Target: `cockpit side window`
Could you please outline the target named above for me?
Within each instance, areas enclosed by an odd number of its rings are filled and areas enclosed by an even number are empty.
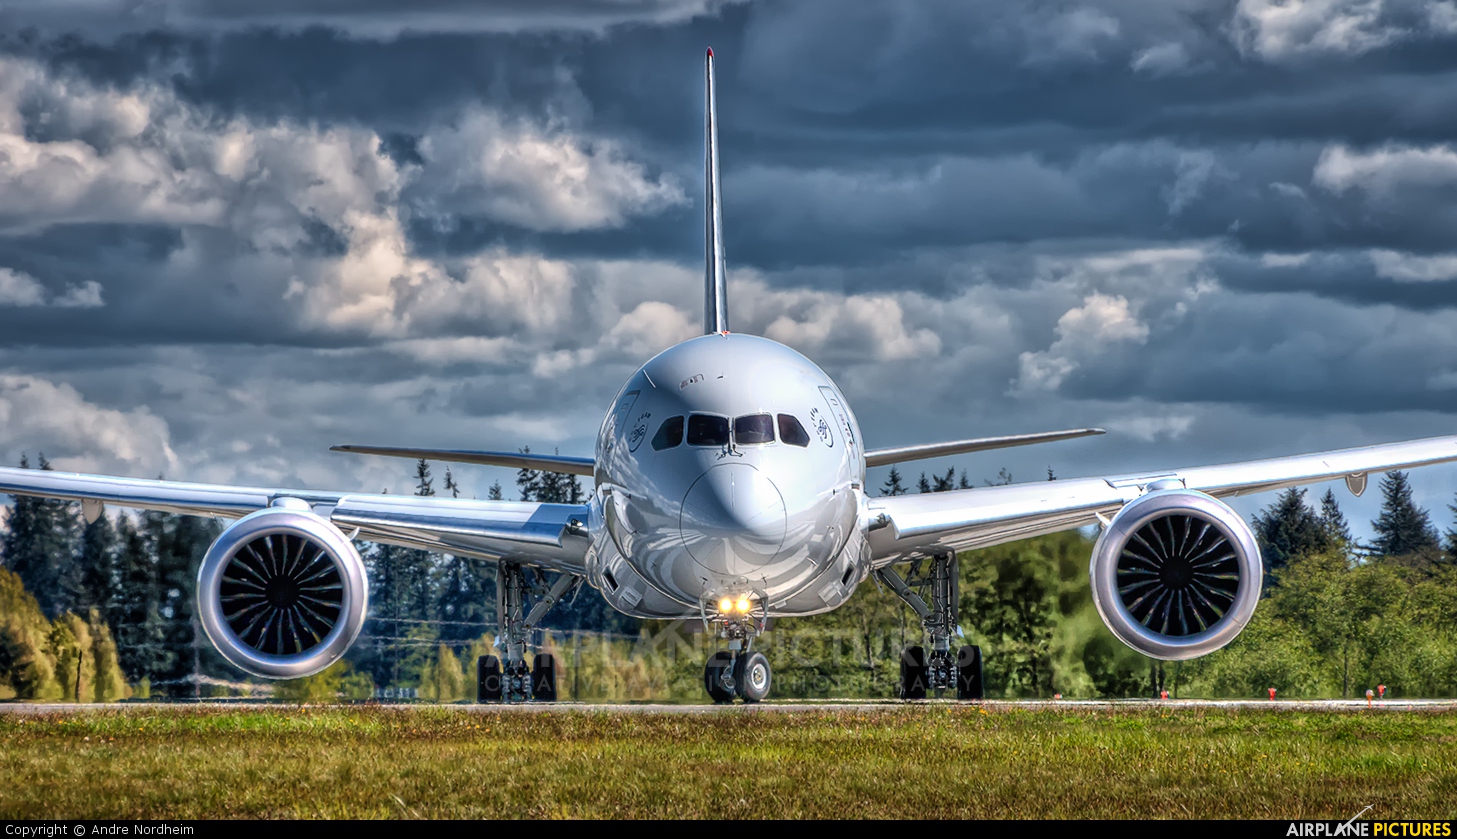
[[[727,445],[729,441],[729,422],[726,417],[701,414],[693,414],[688,417],[686,438],[689,445],[702,446],[720,446]]]
[[[737,417],[734,421],[733,431],[735,443],[739,445],[769,443],[774,441],[774,421],[770,414],[764,413]]]
[[[669,418],[662,423],[651,442],[653,449],[660,451],[675,447],[682,443],[684,431],[684,417],[679,416]]]
[[[782,442],[799,447],[807,447],[810,441],[809,435],[796,417],[786,414],[778,414],[777,419],[778,423],[779,437]]]

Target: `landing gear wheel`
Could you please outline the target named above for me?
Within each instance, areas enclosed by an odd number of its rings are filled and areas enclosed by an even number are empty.
[[[900,679],[899,692],[901,700],[924,700],[926,697],[928,674],[924,647],[919,646],[908,646],[902,653],[900,665]]]
[[[961,700],[979,700],[984,698],[982,658],[979,646],[968,645],[960,648],[957,655],[956,668],[957,698]]]
[[[556,677],[556,661],[553,655],[547,654],[537,654],[534,659],[534,664],[532,672],[532,699],[541,702],[553,702],[557,700]]]
[[[706,691],[715,703],[731,703],[736,695],[734,672],[734,657],[729,651],[720,651],[714,653],[707,661],[704,672],[704,683]]]
[[[762,653],[752,652],[740,655],[734,664],[734,676],[738,695],[746,703],[758,703],[766,698],[770,690],[772,675],[768,660]]]
[[[503,697],[503,681],[499,659],[494,654],[478,657],[477,664],[477,701],[481,703],[490,702],[501,702]]]

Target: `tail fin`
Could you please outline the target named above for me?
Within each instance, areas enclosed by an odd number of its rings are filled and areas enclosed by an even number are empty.
[[[726,284],[721,212],[714,69],[714,56],[711,47],[706,55],[705,98],[705,299],[705,334],[728,332]]]

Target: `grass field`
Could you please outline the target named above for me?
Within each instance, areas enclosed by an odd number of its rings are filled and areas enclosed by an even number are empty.
[[[1349,818],[1368,804],[1375,806],[1364,818],[1450,818],[1457,814],[1457,713],[1132,707],[1049,709],[933,705],[852,711],[815,710],[777,713],[626,714],[592,710],[534,713],[425,708],[158,709],[0,715],[0,816],[25,818],[300,817],[778,817]]]

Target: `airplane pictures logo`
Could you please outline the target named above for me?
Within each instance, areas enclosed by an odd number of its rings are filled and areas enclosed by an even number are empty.
[[[1375,805],[1368,805],[1349,820],[1343,823],[1320,821],[1316,822],[1304,821],[1291,822],[1284,835],[1292,837],[1451,837],[1451,821],[1375,821],[1356,823],[1358,819]]]

